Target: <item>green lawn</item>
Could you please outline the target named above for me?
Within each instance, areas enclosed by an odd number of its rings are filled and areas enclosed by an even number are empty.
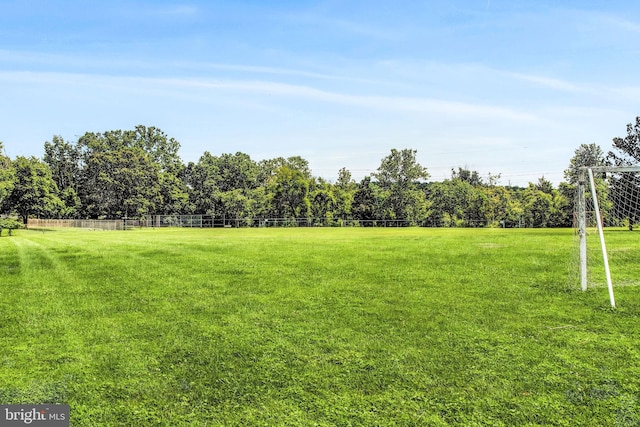
[[[72,426],[283,425],[465,425],[518,426],[525,425],[640,425],[640,287],[630,283],[616,288],[617,310],[610,309],[606,286],[600,285],[583,294],[577,281],[577,244],[572,230],[408,229],[254,229],[94,231],[21,231],[0,240],[0,403],[70,403]],[[637,233],[611,233],[613,274],[639,277],[640,246]]]

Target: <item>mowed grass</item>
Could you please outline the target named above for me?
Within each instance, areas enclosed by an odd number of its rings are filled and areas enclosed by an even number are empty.
[[[571,230],[409,229],[254,229],[94,231],[21,231],[0,241],[0,403],[69,403],[73,426],[292,425],[434,425],[640,425],[640,288],[629,284],[616,289],[618,309],[610,309],[606,285],[580,292],[575,254],[578,246]],[[612,255],[613,270],[638,278],[638,233],[611,234],[621,256]]]

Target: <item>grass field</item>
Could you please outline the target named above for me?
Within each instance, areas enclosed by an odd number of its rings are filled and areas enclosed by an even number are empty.
[[[616,287],[617,309],[610,309],[606,287],[599,286],[582,293],[577,278],[576,242],[571,230],[409,229],[254,229],[94,231],[21,231],[0,241],[0,403],[69,403],[73,426],[287,425],[508,426],[536,425],[640,425],[640,287],[631,285]],[[613,273],[638,278],[640,253],[637,233],[611,233]]]

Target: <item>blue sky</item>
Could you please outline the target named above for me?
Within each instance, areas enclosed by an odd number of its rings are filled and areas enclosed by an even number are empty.
[[[507,0],[429,1],[285,1],[88,1],[0,0],[0,138],[8,155],[43,155],[43,144],[55,134],[74,142],[82,133],[134,128],[138,124],[157,127],[180,142],[183,161],[196,161],[205,150],[213,154],[245,152],[255,160],[300,155],[309,161],[314,175],[333,180],[343,166],[358,180],[374,171],[392,148],[416,148],[419,162],[429,170],[432,180],[448,179],[452,168],[467,167],[483,174],[501,174],[501,183],[523,185],[544,175],[557,185],[578,145],[595,142],[608,152],[613,137],[625,135],[626,125],[640,115],[640,2],[630,1],[531,1]]]

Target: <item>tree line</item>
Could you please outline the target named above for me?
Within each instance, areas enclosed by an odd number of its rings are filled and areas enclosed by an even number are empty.
[[[140,218],[150,214],[176,215],[201,214],[220,219],[235,219],[237,224],[253,224],[256,219],[290,219],[303,218],[328,224],[356,221],[362,225],[372,225],[382,221],[394,221],[406,225],[458,227],[566,227],[572,225],[577,171],[580,166],[603,164],[631,164],[640,161],[640,116],[634,126],[628,125],[626,138],[614,138],[613,150],[606,156],[596,144],[583,144],[577,149],[565,173],[565,180],[556,188],[544,177],[525,187],[497,185],[499,175],[482,178],[478,172],[462,168],[452,170],[451,177],[439,182],[429,181],[428,169],[418,163],[414,149],[392,149],[373,173],[356,182],[346,167],[339,170],[335,183],[312,175],[308,161],[298,156],[255,161],[247,154],[239,152],[214,155],[207,151],[195,162],[184,163],[178,155],[180,143],[155,127],[138,126],[132,130],[117,130],[100,133],[87,132],[73,143],[57,136],[44,143],[44,158],[18,156],[14,160],[5,155],[0,141],[0,214],[17,217],[25,223],[29,217],[107,219]]]

